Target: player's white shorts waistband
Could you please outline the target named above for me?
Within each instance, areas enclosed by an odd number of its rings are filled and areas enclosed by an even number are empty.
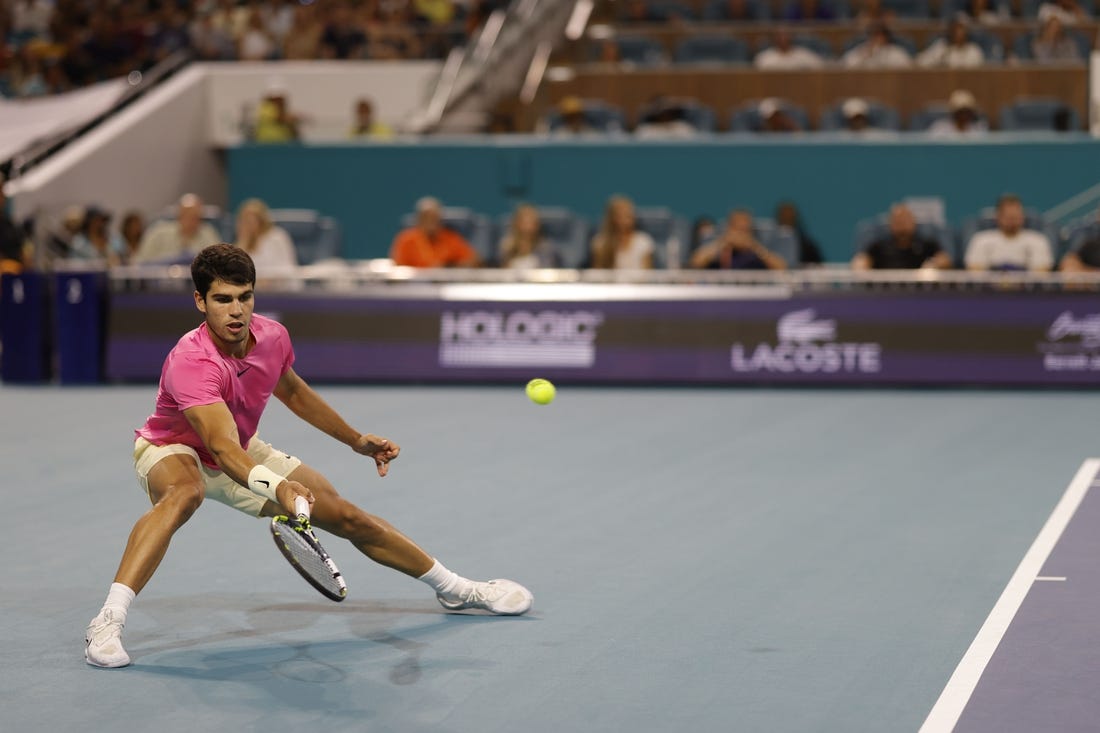
[[[140,435],[135,441],[134,458],[135,469],[140,486],[149,495],[148,476],[153,467],[167,456],[179,454],[192,457],[204,481],[206,498],[212,499],[254,516],[259,516],[266,500],[245,487],[238,484],[219,469],[212,469],[203,465],[196,451],[189,446],[181,444],[154,445]],[[303,463],[300,459],[279,451],[254,435],[248,445],[246,451],[253,461],[270,469],[280,476],[286,477]]]

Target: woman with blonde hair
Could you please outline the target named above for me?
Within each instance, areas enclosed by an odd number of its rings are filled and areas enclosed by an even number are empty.
[[[508,233],[502,239],[499,246],[501,268],[517,269],[556,268],[561,266],[560,259],[551,242],[542,235],[539,212],[535,206],[528,204],[520,204],[515,210],[511,219]]]
[[[297,257],[293,242],[286,231],[272,222],[269,210],[265,203],[258,199],[248,199],[242,203],[238,210],[236,221],[236,244],[247,252],[254,262],[258,278],[269,276],[297,266]]]
[[[592,240],[590,267],[608,269],[652,269],[655,244],[652,238],[646,233],[635,229],[635,219],[634,206],[631,200],[624,196],[613,196],[608,200],[600,230]]]

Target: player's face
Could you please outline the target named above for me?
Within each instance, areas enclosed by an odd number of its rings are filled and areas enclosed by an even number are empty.
[[[237,285],[215,279],[204,300],[196,291],[195,298],[198,309],[205,314],[208,329],[215,342],[226,352],[241,355],[247,350],[249,338],[249,326],[254,307],[254,293],[252,285]]]

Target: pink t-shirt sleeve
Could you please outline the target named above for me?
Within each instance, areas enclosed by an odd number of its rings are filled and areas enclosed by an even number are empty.
[[[197,406],[213,404],[225,401],[224,383],[226,378],[225,370],[208,356],[196,353],[178,355],[166,371],[164,382],[165,391],[172,396],[181,411]]]

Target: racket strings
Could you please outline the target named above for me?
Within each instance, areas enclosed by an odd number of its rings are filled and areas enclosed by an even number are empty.
[[[336,593],[341,592],[341,585],[333,575],[333,571],[302,534],[291,525],[282,525],[279,535],[287,552],[295,563],[314,580]]]

